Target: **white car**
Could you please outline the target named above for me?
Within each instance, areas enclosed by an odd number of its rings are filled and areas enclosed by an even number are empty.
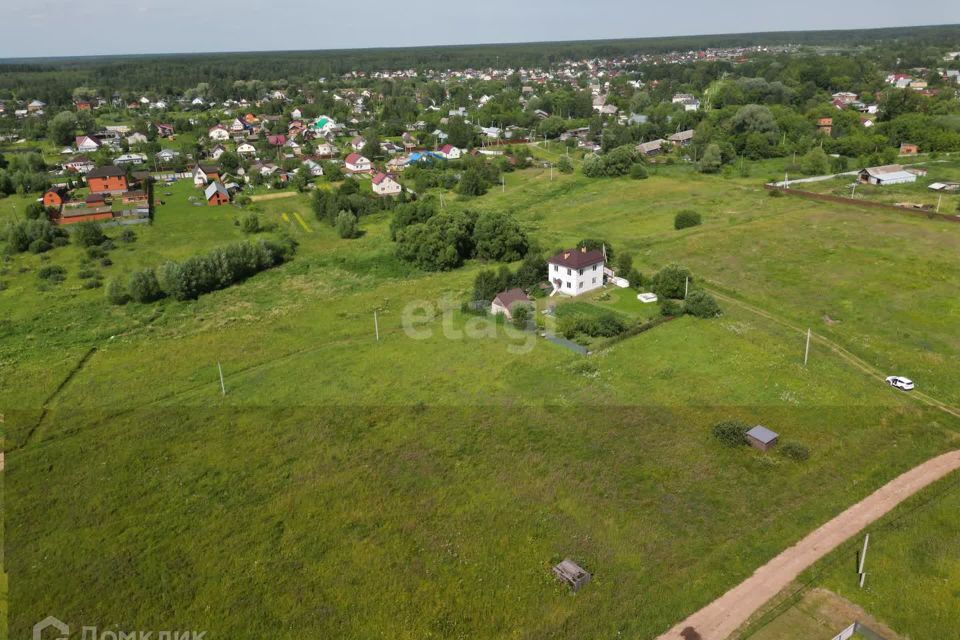
[[[912,380],[901,376],[890,376],[885,379],[888,385],[904,391],[914,390],[914,384]]]

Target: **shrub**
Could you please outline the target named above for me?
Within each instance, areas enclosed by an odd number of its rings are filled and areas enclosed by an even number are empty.
[[[132,243],[136,241],[137,237],[135,232],[132,229],[126,228],[121,231],[119,238],[121,242],[128,243]]]
[[[810,453],[808,447],[800,443],[794,442],[784,442],[776,449],[780,455],[789,459],[800,462],[808,460],[810,456]]]
[[[782,190],[778,188],[767,191],[768,192],[768,196],[774,198],[779,198],[784,196],[784,194]]]
[[[256,213],[249,213],[240,220],[240,227],[243,232],[249,234],[254,234],[260,232],[262,229],[259,217]]]
[[[104,242],[106,238],[99,223],[92,221],[84,221],[75,225],[74,230],[74,237],[79,245],[85,247],[93,247],[99,245]]]
[[[69,245],[69,238],[66,236],[57,236],[52,239],[51,243],[52,243],[53,247],[57,248]]]
[[[97,245],[98,246],[90,246],[86,248],[86,256],[91,259],[97,259],[105,257],[106,252],[101,246]]]
[[[726,421],[717,424],[713,428],[713,435],[722,443],[731,447],[746,446],[748,442],[746,435],[748,428],[744,423],[737,421]]]
[[[511,310],[511,319],[514,326],[519,329],[525,329],[531,316],[531,310],[529,305],[525,304],[515,304]]]
[[[124,286],[119,281],[114,279],[109,281],[105,290],[105,295],[107,299],[111,304],[118,305],[126,304],[129,300],[129,296]]]
[[[697,290],[690,293],[685,300],[683,308],[684,313],[690,315],[701,318],[711,318],[716,317],[721,314],[721,310],[715,299],[707,292],[701,290]]]
[[[43,280],[54,282],[62,282],[65,278],[66,274],[66,270],[64,267],[57,265],[49,265],[41,268],[38,272],[38,277]]]
[[[675,215],[674,226],[676,230],[697,226],[702,223],[702,218],[700,214],[691,210],[684,210]]]
[[[558,161],[556,167],[561,173],[568,174],[572,173],[574,170],[573,164],[568,156],[564,155]]]
[[[48,251],[53,247],[52,243],[42,238],[38,238],[30,243],[28,249],[31,253],[38,254]]]
[[[662,316],[669,317],[674,317],[680,315],[682,311],[680,304],[674,300],[667,298],[660,298],[660,312]]]
[[[473,241],[475,257],[486,260],[493,260],[511,262],[521,259],[526,253],[528,248],[528,242],[525,234],[513,217],[503,212],[484,212],[479,215],[474,226]]]
[[[646,168],[642,163],[636,163],[631,166],[629,174],[631,178],[636,179],[644,179],[648,178],[648,172]]]
[[[90,289],[101,288],[102,284],[101,280],[95,278],[84,281],[82,285],[83,289]]]
[[[559,323],[559,331],[567,338],[572,340],[578,333],[593,337],[614,337],[624,332],[628,328],[623,320],[615,314],[609,312],[605,312],[597,316],[590,316],[583,314],[573,314],[561,316]]]
[[[161,289],[154,270],[152,269],[145,269],[132,273],[128,281],[127,292],[129,296],[134,302],[147,303],[160,299],[164,295]]]
[[[666,266],[662,269],[652,278],[651,285],[651,290],[661,298],[671,298],[676,299],[683,298],[685,294],[688,278],[690,284],[693,284],[693,280],[688,269],[679,265],[674,264]]]
[[[112,260],[108,257],[103,257],[100,261],[101,266],[108,267],[112,265],[113,264]]]
[[[336,228],[339,236],[344,239],[355,238],[359,235],[359,230],[357,222],[357,217],[349,211],[344,210],[339,212],[336,221]]]

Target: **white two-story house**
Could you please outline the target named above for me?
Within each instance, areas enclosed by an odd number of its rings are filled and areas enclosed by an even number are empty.
[[[590,250],[583,247],[564,251],[548,259],[548,278],[554,288],[552,295],[559,293],[575,296],[602,287],[604,280],[604,252],[598,249]]]

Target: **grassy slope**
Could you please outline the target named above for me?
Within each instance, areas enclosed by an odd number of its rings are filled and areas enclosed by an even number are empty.
[[[957,443],[957,423],[921,408],[826,355],[801,368],[799,339],[737,308],[716,322],[681,319],[585,360],[542,341],[525,353],[512,353],[510,337],[448,340],[437,318],[432,338],[413,341],[401,331],[401,311],[412,301],[458,300],[469,290],[477,264],[452,274],[419,274],[392,259],[384,216],[365,222],[366,236],[346,243],[305,215],[312,232],[290,225],[303,246],[294,262],[196,302],[113,308],[71,279],[52,292],[37,292],[35,273],[11,273],[0,306],[8,316],[0,348],[0,404],[20,407],[9,437],[23,448],[10,454],[9,533],[15,632],[29,628],[40,612],[56,610],[72,622],[141,628],[205,628],[232,637],[317,635],[419,637],[606,637],[617,631],[648,638],[717,595],[811,528],[904,469]],[[510,206],[547,247],[599,235],[636,252],[646,270],[676,258],[775,311],[804,319],[804,304],[785,288],[797,271],[782,267],[783,246],[798,246],[782,227],[804,229],[812,236],[793,260],[834,238],[833,219],[811,229],[806,218],[824,213],[816,206],[767,198],[741,182],[701,178],[594,182],[533,171],[507,176],[508,190],[469,203],[477,208]],[[236,210],[192,207],[185,202],[191,188],[180,185],[132,249],[114,251],[115,272],[197,252],[241,236],[231,222]],[[719,447],[709,436],[707,425],[730,416],[766,423],[813,448],[813,459],[803,466]],[[569,554],[597,576],[589,589],[573,599],[549,577],[548,565]],[[924,239],[932,230],[897,217],[844,214],[872,238],[894,232]],[[39,405],[91,345],[99,349],[51,403],[51,412],[27,442]],[[889,273],[865,268],[869,258],[840,242],[836,263],[867,273],[858,285],[880,287]],[[688,206],[707,214],[704,227],[679,234],[670,229],[673,212]],[[948,259],[931,240],[900,260],[925,269]],[[303,198],[259,204],[267,216],[309,210]],[[755,249],[719,270],[715,262],[738,238]],[[71,246],[52,254],[74,273],[80,252]],[[220,398],[214,364],[223,361],[230,394]],[[865,313],[854,328],[882,334],[882,323]],[[924,332],[947,341],[934,318],[922,316]],[[380,309],[382,343],[372,341],[372,310]],[[907,343],[893,355],[908,364],[916,356]],[[39,258],[25,255],[15,263],[36,270]]]

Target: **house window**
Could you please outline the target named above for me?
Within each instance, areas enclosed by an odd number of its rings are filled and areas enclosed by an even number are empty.
[[[583,274],[583,269],[579,269],[578,273],[581,277]]]
[[[592,270],[595,271],[597,270],[597,265],[595,265],[597,264],[593,265]]]
[[[592,280],[592,284],[596,284],[596,279],[595,276]]]
[[[568,267],[567,272],[568,277],[570,274],[571,276],[571,271]]]
[[[572,288],[571,282],[569,281],[568,280],[565,284],[566,287],[568,288]]]
[[[578,289],[582,288],[583,286],[583,282],[578,282]]]

